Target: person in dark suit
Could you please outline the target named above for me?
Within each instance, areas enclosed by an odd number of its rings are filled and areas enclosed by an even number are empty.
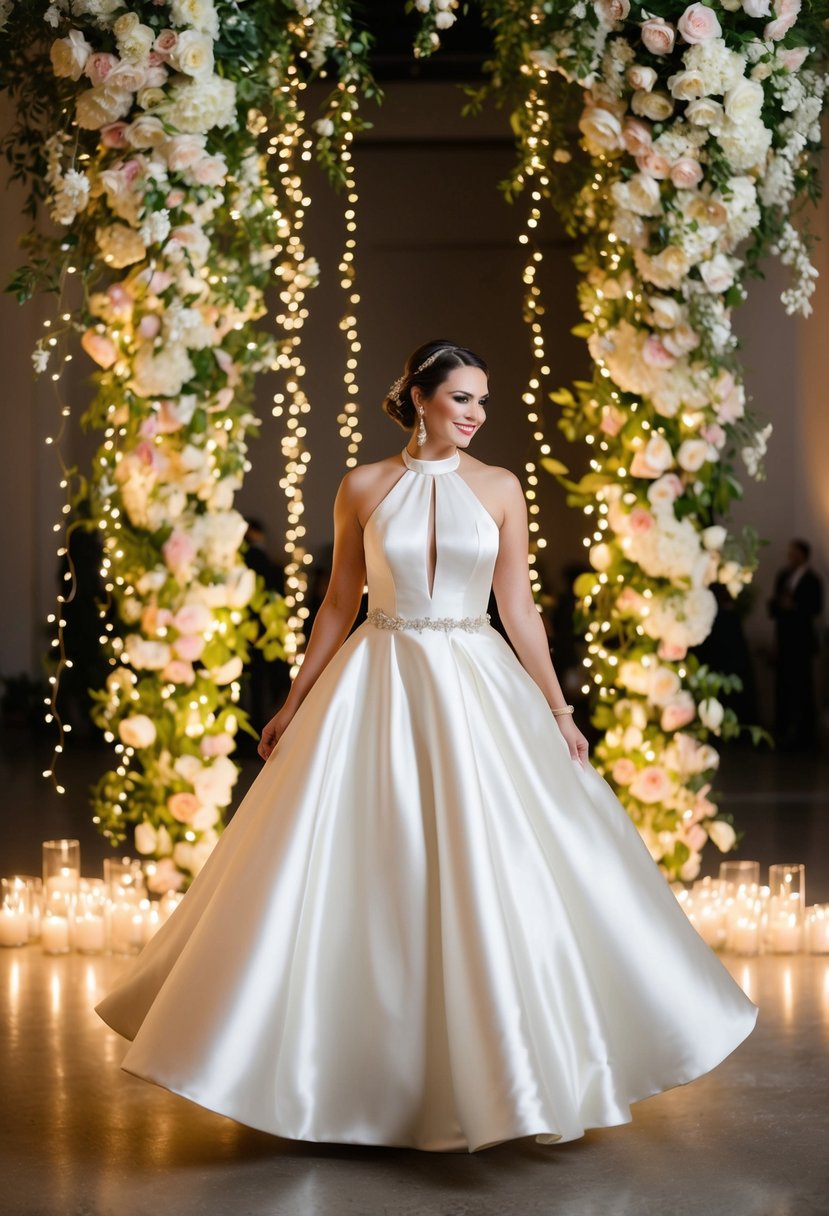
[[[776,625],[775,737],[778,747],[784,750],[814,750],[818,744],[817,712],[815,690],[814,658],[820,648],[816,622],[823,608],[823,581],[809,564],[811,548],[807,541],[797,538],[790,541],[787,565],[777,573],[774,593],[768,601],[768,610]]]

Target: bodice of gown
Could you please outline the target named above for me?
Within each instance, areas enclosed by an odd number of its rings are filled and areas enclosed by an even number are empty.
[[[476,617],[486,612],[499,545],[499,527],[457,470],[460,460],[459,453],[441,460],[419,460],[403,450],[401,454],[406,469],[370,516],[363,531],[370,611],[379,608],[390,615],[408,618]],[[434,497],[435,568],[431,595],[429,591],[430,506]]]

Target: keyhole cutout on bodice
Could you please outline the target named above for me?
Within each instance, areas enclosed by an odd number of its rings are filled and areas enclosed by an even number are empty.
[[[437,555],[435,515],[436,494],[435,477],[431,476],[431,480],[427,533],[427,554],[426,558],[428,595],[430,599],[433,597]]]

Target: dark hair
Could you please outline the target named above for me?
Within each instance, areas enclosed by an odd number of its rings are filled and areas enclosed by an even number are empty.
[[[799,549],[806,560],[810,559],[811,553],[811,546],[809,542],[802,538],[793,538],[790,543]]]
[[[462,366],[473,366],[479,368],[489,377],[489,370],[483,359],[469,349],[456,345],[447,340],[434,340],[424,344],[415,350],[406,361],[404,373],[400,380],[395,398],[387,394],[382,403],[382,409],[405,429],[411,429],[415,424],[417,417],[416,410],[411,397],[411,387],[418,386],[429,399],[454,368]],[[440,352],[431,364],[420,372],[416,370],[437,351]]]

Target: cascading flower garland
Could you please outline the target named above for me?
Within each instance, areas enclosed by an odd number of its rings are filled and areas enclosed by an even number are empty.
[[[712,631],[717,610],[715,583],[736,598],[756,569],[757,537],[750,528],[735,538],[721,521],[741,490],[733,462],[738,452],[750,476],[760,477],[770,429],[747,409],[730,316],[762,254],[776,253],[795,273],[783,304],[808,316],[815,275],[804,239],[790,219],[797,200],[815,195],[819,123],[826,93],[827,5],[803,0],[711,0],[707,3],[549,0],[531,5],[521,34],[516,5],[499,6],[494,78],[519,96],[513,123],[523,152],[512,188],[532,182],[562,209],[572,233],[581,235],[579,300],[594,373],[590,381],[551,396],[563,409],[559,424],[569,439],[583,439],[590,449],[590,471],[577,482],[562,480],[596,528],[586,542],[593,571],[576,582],[588,648],[586,690],[594,694],[593,722],[605,733],[596,750],[596,764],[611,781],[654,857],[670,877],[689,880],[697,876],[707,839],[726,852],[736,841],[730,815],[720,815],[709,794],[719,760],[708,733],[727,738],[741,730],[733,710],[724,708],[718,696],[740,686],[737,677],[709,670],[693,652]],[[576,122],[589,159],[574,157],[568,142]]]
[[[314,143],[304,135],[301,96],[308,77],[326,62],[336,67],[334,87],[324,103],[319,158],[335,179],[341,170],[333,151],[361,126],[356,104],[340,105],[343,96],[374,91],[364,60],[368,39],[355,33],[344,6],[305,0],[283,5],[227,0],[148,0],[126,6],[113,0],[58,0],[50,5],[5,5],[1,83],[18,102],[18,125],[5,146],[17,174],[32,179],[32,213],[43,182],[53,230],[27,236],[31,259],[11,284],[22,300],[44,285],[60,287],[63,329],[50,323],[33,356],[36,372],[53,369],[63,336],[79,330],[83,349],[97,365],[97,394],[83,420],[104,433],[88,486],[81,486],[103,541],[102,575],[116,609],[117,625],[106,625],[112,671],[93,713],[119,757],[92,792],[96,823],[114,843],[124,839],[129,821],[157,892],[186,885],[215,845],[239,770],[230,758],[237,730],[249,727],[237,703],[248,645],[257,642],[269,657],[284,654],[286,605],[263,591],[241,557],[246,522],[232,504],[247,466],[247,446],[258,422],[251,410],[253,380],[264,369],[283,370],[291,384],[297,377],[296,337],[304,293],[317,277],[298,235],[304,201],[298,170]],[[266,288],[279,285],[280,331],[272,338],[254,324],[266,313]],[[304,471],[299,423],[293,418],[289,449],[297,470]],[[82,300],[69,303],[63,288],[70,274],[82,283]],[[263,152],[259,146],[272,122],[277,130]]]

